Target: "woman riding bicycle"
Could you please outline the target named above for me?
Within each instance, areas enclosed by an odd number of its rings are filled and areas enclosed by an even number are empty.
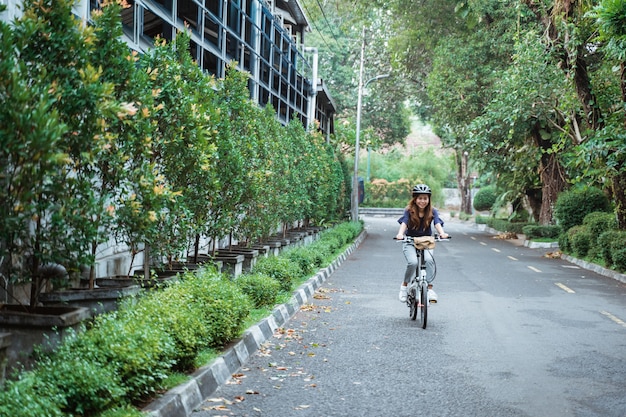
[[[440,237],[446,239],[448,235],[443,228],[444,223],[439,216],[438,212],[431,204],[431,200],[432,190],[425,184],[417,184],[412,191],[412,197],[405,209],[403,215],[397,222],[401,224],[395,239],[404,239],[405,235],[409,237],[432,236],[432,226],[433,224]],[[407,286],[413,276],[415,276],[418,262],[416,251],[411,241],[403,243],[403,251],[407,264],[403,282],[400,289],[399,298],[401,302],[406,302],[407,296]],[[435,272],[435,265],[432,250],[424,249],[427,280],[429,283],[428,298],[432,304],[437,302],[437,296],[430,284],[434,278]]]

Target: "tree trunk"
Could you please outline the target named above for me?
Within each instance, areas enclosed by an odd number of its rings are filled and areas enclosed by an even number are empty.
[[[539,222],[540,215],[542,204],[542,195],[541,190],[537,189],[531,189],[526,191],[526,195],[531,211],[532,216],[535,222]]]
[[[566,181],[561,167],[555,154],[550,154],[544,154],[541,159],[540,170],[540,175],[542,186],[542,196],[541,207],[539,215],[539,223],[543,225],[553,224],[553,212],[556,201],[560,192],[564,190],[566,186]]]
[[[614,199],[616,203],[616,212],[619,230],[626,230],[626,172],[622,169],[617,176],[616,174],[612,179],[613,191],[614,195]]]
[[[461,199],[461,212],[472,215],[470,180],[468,170],[468,154],[457,149],[456,153],[457,163],[458,168],[457,175],[457,181]]]

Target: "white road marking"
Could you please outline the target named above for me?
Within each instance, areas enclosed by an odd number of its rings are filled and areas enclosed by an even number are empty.
[[[535,272],[539,273],[543,272],[542,271],[532,266],[526,266],[530,269]]]
[[[604,311],[600,311],[600,313],[607,317],[617,324],[621,326],[626,328],[626,322],[625,322],[619,318],[608,312]]]
[[[507,256],[510,260],[517,261],[518,261],[518,259],[512,256]]]
[[[557,286],[566,292],[572,294],[576,292],[573,290],[561,283],[555,283],[556,287]]]

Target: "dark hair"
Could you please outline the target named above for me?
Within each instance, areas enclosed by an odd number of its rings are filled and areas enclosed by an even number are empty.
[[[409,213],[409,224],[407,225],[409,229],[419,229],[420,225],[419,208],[415,202],[415,198],[421,194],[412,197],[408,203],[406,209]],[[434,216],[433,213],[432,202],[431,195],[427,194],[422,194],[428,196],[429,201],[427,205],[424,210],[425,211],[423,219],[423,228],[422,230],[426,231],[430,226]]]

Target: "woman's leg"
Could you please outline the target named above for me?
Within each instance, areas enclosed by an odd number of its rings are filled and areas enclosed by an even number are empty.
[[[415,276],[418,262],[417,254],[415,249],[412,243],[408,242],[403,244],[403,251],[407,264],[404,277],[403,285],[407,286],[411,279]]]
[[[431,249],[427,249],[429,250],[424,250],[425,255],[426,277],[427,280],[430,284],[434,280],[436,272],[436,267],[434,259],[433,250]]]
[[[406,241],[403,245],[403,252],[405,256],[407,263],[404,279],[401,285],[399,295],[399,300],[402,302],[406,302],[407,298],[407,285],[411,279],[415,274],[417,266],[417,255],[412,243]]]
[[[432,281],[434,280],[436,273],[436,266],[433,253],[433,250],[424,250],[425,255],[426,277],[429,284],[428,297],[430,303],[438,303],[438,297],[436,293],[432,289]]]

